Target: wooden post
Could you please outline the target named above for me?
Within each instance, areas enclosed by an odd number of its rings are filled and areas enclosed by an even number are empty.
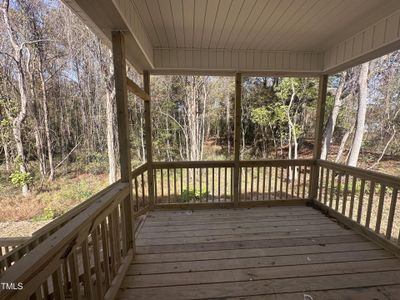
[[[150,206],[153,207],[155,203],[154,202],[154,191],[153,168],[153,160],[152,137],[152,133],[151,110],[151,102],[152,101],[148,100],[144,102],[145,127],[145,133],[146,153],[146,157],[148,169],[148,193]],[[144,91],[150,96],[150,76],[149,72],[145,70],[143,73],[143,77]]]
[[[311,189],[310,196],[311,200],[315,200],[317,197],[318,189],[319,169],[316,164],[316,160],[320,158],[321,154],[322,142],[323,129],[324,123],[324,118],[326,99],[327,91],[328,75],[321,75],[319,78],[319,93],[317,105],[316,109],[315,128],[315,134],[313,154],[314,164],[312,168],[311,181]]]
[[[125,220],[125,229],[126,233],[125,240],[126,252],[135,248],[134,231],[134,224],[132,206],[132,201],[133,199],[132,190],[131,164],[129,134],[128,109],[128,101],[127,94],[125,44],[123,33],[118,31],[112,31],[112,46],[113,54],[114,74],[116,98],[118,131],[121,177],[121,182],[129,182],[129,196],[124,200],[123,205]]]
[[[235,101],[234,134],[234,186],[233,190],[234,194],[234,207],[238,207],[240,198],[240,148],[241,126],[241,108],[242,86],[242,78],[240,73],[236,73],[235,80]]]

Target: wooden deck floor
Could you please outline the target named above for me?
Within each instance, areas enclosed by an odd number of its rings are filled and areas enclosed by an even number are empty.
[[[157,211],[149,213],[140,231],[137,243],[137,255],[134,262],[130,265],[119,294],[120,299],[213,299],[217,298],[230,299],[299,299],[303,300],[336,299],[400,299],[400,260],[377,245],[350,230],[345,229],[313,208],[296,206],[229,210],[201,210],[192,212],[180,211]]]

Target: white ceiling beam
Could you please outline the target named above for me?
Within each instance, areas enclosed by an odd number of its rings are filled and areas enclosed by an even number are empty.
[[[234,72],[240,72],[252,74],[270,74],[293,75],[315,75],[320,74],[323,70],[323,53],[295,51],[291,52],[285,51],[266,51],[244,50],[204,49],[162,48],[156,48],[154,51],[154,63],[155,69],[153,73],[158,74],[174,74],[180,71],[186,74],[230,74]]]

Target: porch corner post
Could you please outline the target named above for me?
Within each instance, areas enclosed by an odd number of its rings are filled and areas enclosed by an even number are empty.
[[[238,207],[240,199],[240,148],[241,126],[241,109],[242,87],[242,78],[241,73],[236,73],[235,78],[235,101],[234,132],[234,185],[233,189],[234,197],[234,207]]]
[[[149,101],[144,101],[145,128],[146,155],[146,159],[148,168],[147,167],[148,175],[148,192],[150,207],[154,207],[155,203],[154,189],[153,160],[153,154],[152,133],[151,110],[151,100],[147,100]],[[150,75],[148,71],[144,69],[143,74],[143,79],[144,91],[150,96]]]
[[[132,186],[131,165],[129,133],[128,108],[128,101],[127,94],[125,44],[123,32],[118,31],[112,31],[112,45],[113,57],[114,73],[115,89],[117,113],[118,135],[119,145],[121,182],[129,184],[129,196],[123,200],[124,217],[125,237],[124,251],[126,252],[131,249],[135,252],[134,225],[132,205]]]
[[[319,78],[319,92],[316,110],[315,127],[314,147],[313,152],[313,163],[311,177],[311,183],[310,200],[316,200],[318,195],[318,191],[319,169],[317,164],[317,160],[320,159],[321,155],[322,139],[323,133],[324,117],[326,101],[327,89],[328,79],[328,75],[321,75]]]

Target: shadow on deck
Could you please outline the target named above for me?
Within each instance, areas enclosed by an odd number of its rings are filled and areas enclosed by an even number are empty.
[[[400,261],[392,254],[352,230],[344,228],[333,219],[327,217],[311,207],[299,206],[289,206],[228,210],[163,211],[149,212],[139,231],[137,242],[137,255],[128,270],[119,293],[119,299],[205,299],[209,298],[270,299],[370,299],[395,299],[400,293]]]

